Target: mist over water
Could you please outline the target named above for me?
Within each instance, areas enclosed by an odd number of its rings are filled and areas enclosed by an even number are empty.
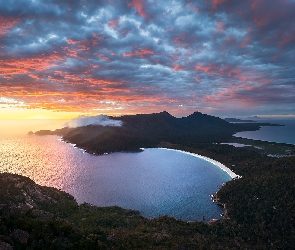
[[[210,196],[220,188],[221,184],[231,179],[227,173],[210,163],[198,158],[178,152],[161,149],[147,149],[140,153],[117,153],[101,156],[95,156],[85,153],[69,144],[63,142],[56,136],[31,136],[27,135],[19,136],[2,136],[0,138],[0,171],[21,174],[29,177],[39,184],[56,187],[72,194],[79,203],[87,202],[99,206],[109,206],[116,205],[126,208],[139,210],[145,217],[156,217],[162,215],[167,215],[186,220],[202,220],[203,216],[208,220],[219,217],[223,210],[211,201]]]

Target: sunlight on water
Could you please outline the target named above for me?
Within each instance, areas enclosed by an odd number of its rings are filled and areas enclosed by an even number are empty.
[[[99,206],[109,206],[116,205],[126,208],[139,210],[145,217],[156,217],[162,215],[168,215],[187,220],[201,220],[203,215],[208,219],[221,217],[222,209],[210,200],[210,195],[217,191],[223,182],[230,180],[230,176],[217,167],[201,159],[178,152],[160,149],[147,149],[140,153],[117,153],[101,156],[95,156],[87,154],[69,144],[63,142],[56,136],[37,136],[33,135],[13,136],[2,136],[0,138],[0,171],[20,174],[29,177],[39,184],[59,188],[73,195],[79,203],[87,202]]]
[[[1,158],[0,165],[1,172],[7,172],[19,174],[30,177],[39,184],[43,185],[52,186],[59,188],[64,188],[65,184],[64,179],[70,180],[69,175],[76,171],[72,171],[71,167],[76,165],[73,161],[75,158],[75,153],[68,150],[68,145],[57,140],[55,136],[38,137],[25,135],[25,136],[1,136],[0,147]]]

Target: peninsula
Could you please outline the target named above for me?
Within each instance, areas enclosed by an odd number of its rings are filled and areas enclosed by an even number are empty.
[[[164,112],[149,114],[127,115],[119,117],[106,117],[109,119],[116,122],[120,121],[121,126],[108,126],[96,124],[97,125],[90,124],[86,126],[71,127],[67,127],[53,131],[47,130],[43,130],[35,132],[36,135],[57,135],[62,136],[63,141],[71,143],[89,153],[98,155],[106,153],[119,152],[135,152],[140,151],[140,148],[156,147],[160,147],[164,145],[173,144],[196,147],[200,144],[207,145],[214,143],[228,142],[229,140],[233,139],[232,134],[242,131],[258,130],[262,126],[271,126],[274,124],[262,123],[246,123],[232,124],[220,118],[196,112],[186,117],[177,118],[164,111]]]

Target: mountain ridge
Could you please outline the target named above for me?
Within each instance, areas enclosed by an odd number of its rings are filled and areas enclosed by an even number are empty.
[[[116,152],[139,152],[140,148],[157,147],[163,143],[173,143],[191,147],[197,143],[217,143],[227,141],[234,133],[246,130],[254,130],[259,129],[259,124],[232,124],[220,118],[202,113],[197,111],[185,117],[177,118],[165,111],[159,113],[127,115],[118,117],[108,116],[113,120],[119,120],[123,122],[122,126],[113,126],[91,125],[83,126],[75,128],[64,128],[53,131],[38,131],[34,133],[38,135],[54,134],[62,136],[63,140],[74,144],[78,147],[83,149],[92,154],[100,154]]]

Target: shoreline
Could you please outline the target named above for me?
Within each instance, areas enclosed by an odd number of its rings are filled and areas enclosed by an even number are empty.
[[[231,181],[235,179],[241,178],[242,177],[238,175],[221,163],[208,157],[187,151],[177,149],[161,147],[155,147],[155,149],[161,149],[173,151],[178,152],[192,156],[206,161],[212,164],[228,174],[231,178],[232,179],[228,181]],[[224,212],[220,214],[221,218],[212,218],[208,221],[205,222],[210,225],[210,224],[221,219],[227,218],[226,213],[227,215],[227,212],[225,208],[225,204],[219,203],[218,200],[217,195],[218,191],[217,191],[213,194],[211,194],[211,201],[216,204],[222,206]],[[87,152],[87,150],[77,147],[76,144],[66,141],[61,137],[60,136],[57,140],[63,143],[69,144],[72,147],[90,155],[98,156],[102,156],[107,155],[112,153],[97,154],[94,154]],[[181,218],[177,218],[171,215],[167,215],[167,216],[175,219],[179,219],[188,222],[186,223],[195,222],[201,222],[202,220],[200,219],[186,221],[185,219]],[[148,217],[144,216],[140,210],[132,209],[131,210],[139,211],[141,215],[142,216],[148,219],[159,218],[159,216],[157,217]],[[136,153],[134,152],[115,152],[118,153]],[[146,149],[150,149],[148,148],[140,148],[140,150],[144,151]],[[129,210],[130,208],[125,207],[121,207],[121,208]],[[225,183],[223,183],[219,189],[220,190]],[[102,206],[97,206],[100,207]],[[108,207],[110,206],[105,206]],[[205,223],[204,219],[203,220]]]
[[[235,173],[230,169],[220,162],[217,161],[208,157],[194,153],[189,152],[187,151],[176,149],[171,148],[157,147],[159,149],[171,150],[193,156],[194,157],[200,158],[210,163],[211,163],[227,173],[232,179],[238,179],[243,177]],[[88,152],[87,151],[87,150],[77,147],[76,144],[71,143],[66,141],[64,141],[62,137],[59,137],[58,140],[62,142],[70,144],[73,147],[79,149],[84,153],[87,153],[91,155],[95,155]],[[107,155],[111,153],[103,153],[105,154],[100,154],[103,155]],[[148,148],[139,148],[142,150],[146,149]],[[123,153],[122,151],[121,153]],[[99,156],[98,154],[97,156]]]
[[[190,155],[195,157],[200,158],[206,161],[211,163],[227,173],[232,179],[237,179],[243,177],[235,173],[230,169],[221,163],[215,160],[208,157],[186,151],[176,149],[168,148],[159,147],[159,149],[163,149],[176,151],[179,152]]]

